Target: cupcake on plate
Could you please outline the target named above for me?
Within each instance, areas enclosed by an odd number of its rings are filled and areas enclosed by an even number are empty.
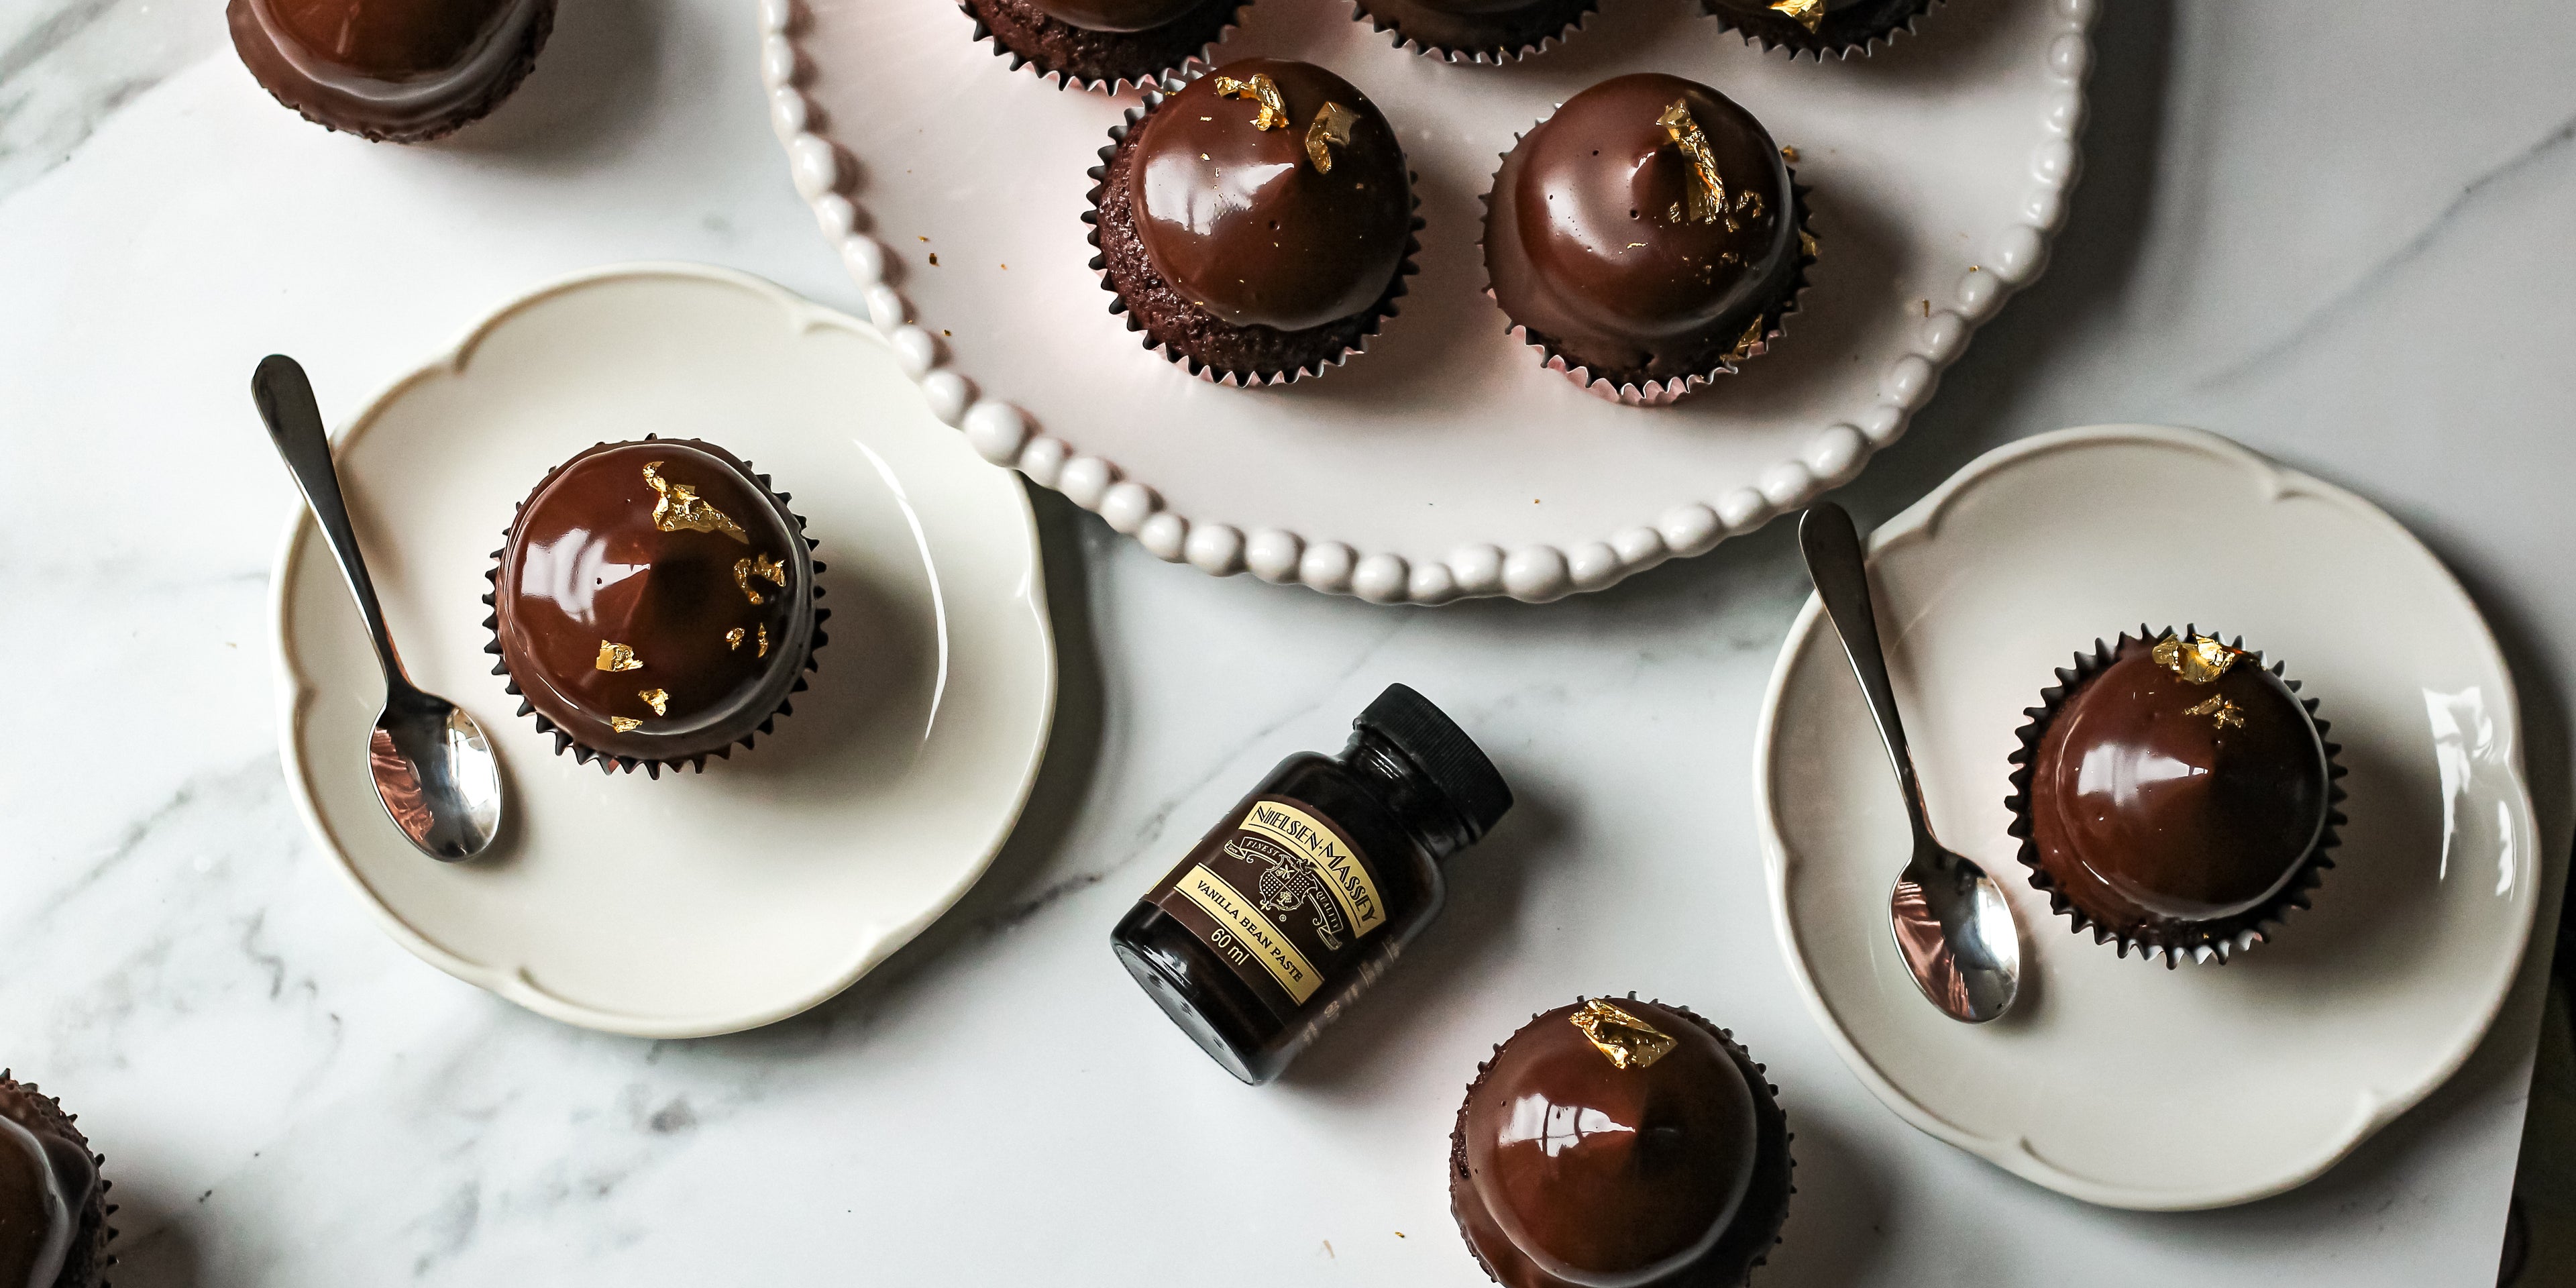
[[[1092,174],[1092,266],[1143,343],[1204,379],[1233,385],[1279,384],[1320,372],[1360,352],[1403,295],[1419,228],[1407,162],[1392,126],[1361,90],[1324,68],[1300,61],[1257,59],[1233,63],[1145,101],[1112,136]]]
[[[106,1222],[115,1209],[104,1201],[109,1184],[98,1173],[102,1161],[56,1100],[0,1071],[0,1284],[13,1288],[102,1288],[104,1271],[114,1263],[106,1248],[115,1233]]]
[[[1392,33],[1399,47],[1452,62],[1506,63],[1541,51],[1552,43],[1569,37],[1598,9],[1598,0],[1354,0],[1354,18],[1369,21],[1377,31]]]
[[[1199,61],[1227,34],[1247,0],[958,0],[975,25],[975,39],[992,41],[996,55],[1009,58],[1014,71],[1024,65],[1062,85],[1113,91],[1132,86],[1146,87]]]
[[[226,17],[237,54],[271,96],[317,124],[377,141],[412,143],[437,139],[489,113],[524,81],[551,33],[556,0],[229,0]]]
[[[2151,632],[2143,626],[2061,668],[2019,733],[2009,805],[2023,865],[2075,930],[2174,967],[2182,958],[2219,963],[2267,938],[2290,909],[2307,907],[2337,841],[2342,770],[2313,701],[2258,654],[2191,629]]]
[[[1792,1191],[1787,1123],[1761,1068],[1729,1035],[1683,1007],[1635,1000],[1590,999],[1536,1016],[1495,1050],[1471,1084],[1453,1130],[1450,1169],[1451,1208],[1470,1250],[1491,1277],[1508,1288],[1738,1288],[1777,1243]]]
[[[606,770],[692,766],[750,745],[789,709],[825,639],[811,541],[787,500],[747,463],[711,442],[649,438],[644,441],[597,445],[552,470],[520,506],[490,578],[495,669],[557,749]]]
[[[1703,8],[1726,29],[1736,31],[1764,50],[1776,47],[1790,50],[1793,61],[1798,54],[1845,57],[1866,56],[1878,41],[1891,40],[1897,31],[1911,31],[1916,20],[1930,9],[1935,0],[1702,0]]]
[[[1488,197],[1483,247],[1491,294],[1505,312],[1514,336],[1535,348],[1543,364],[1597,395],[1636,406],[1671,403],[1775,344],[1815,255],[1804,198],[1779,148],[1752,115],[1708,86],[1665,74],[1639,73],[1607,80],[1576,95],[1520,138],[1503,160]]]

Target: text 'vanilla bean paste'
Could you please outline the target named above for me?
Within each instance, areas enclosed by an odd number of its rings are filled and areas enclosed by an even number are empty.
[[[1111,938],[1120,960],[1183,1030],[1235,1077],[1255,1085],[1275,1077],[1316,1034],[1372,983],[1408,941],[1434,918],[1445,901],[1444,859],[1485,835],[1512,805],[1511,791],[1489,760],[1445,714],[1409,687],[1393,684],[1354,721],[1354,733],[1338,758],[1304,752],[1285,759],[1243,799],[1120,921]]]

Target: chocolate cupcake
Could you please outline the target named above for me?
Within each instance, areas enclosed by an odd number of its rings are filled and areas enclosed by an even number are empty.
[[[1451,1206],[1464,1239],[1488,1275],[1508,1288],[1737,1288],[1776,1246],[1792,1191],[1787,1122],[1759,1065],[1728,1035],[1685,1008],[1637,1000],[1592,999],[1538,1015],[1496,1049],[1470,1086],[1453,1130],[1450,1169]]]
[[[100,1159],[56,1100],[0,1071],[0,1285],[40,1288],[101,1288],[105,1270],[115,1262],[106,1249],[116,1232],[106,1222],[115,1209],[104,1201],[110,1184],[99,1176]]]
[[[1798,55],[1850,57],[1855,54],[1866,56],[1877,41],[1891,40],[1896,32],[1911,30],[1915,21],[1930,9],[1935,0],[1702,0],[1703,8],[1726,29],[1737,31],[1760,49],[1785,48]]]
[[[1519,139],[1503,160],[1488,197],[1483,246],[1491,294],[1505,312],[1515,336],[1537,349],[1547,366],[1600,396],[1635,405],[1668,404],[1775,343],[1814,258],[1814,242],[1805,229],[1806,203],[1780,150],[1752,115],[1707,86],[1664,74],[1639,73],[1607,80],[1576,95]]]
[[[784,716],[825,640],[812,541],[782,495],[746,463],[711,443],[649,437],[644,441],[594,446],[552,471],[520,506],[492,573],[491,651],[526,714],[583,764],[596,760],[602,770],[690,766],[702,772],[707,755],[728,756]]]
[[[1368,20],[1377,31],[1393,33],[1398,47],[1453,62],[1505,63],[1540,51],[1553,42],[1567,38],[1598,9],[1598,0],[1354,0],[1355,18]]]
[[[281,103],[321,126],[378,141],[411,143],[437,139],[489,113],[525,79],[552,30],[556,0],[229,0],[227,17],[236,52],[255,77]]]
[[[2306,908],[2337,840],[2342,770],[2313,701],[2258,654],[2188,629],[2153,633],[2144,628],[2079,656],[2026,714],[2008,800],[2022,861],[2055,910],[2126,954],[2219,963],[2265,939],[2290,908]]]
[[[1114,91],[1132,85],[1142,88],[1201,60],[1229,31],[1247,0],[958,0],[975,24],[975,39],[992,41],[996,55],[1008,57],[1014,70],[1026,65],[1062,86]]]
[[[1093,178],[1090,242],[1101,252],[1090,263],[1142,342],[1202,378],[1236,385],[1279,384],[1319,372],[1361,351],[1405,292],[1419,225],[1407,162],[1392,127],[1365,94],[1328,70],[1303,62],[1259,59],[1236,62],[1148,100],[1112,133]]]

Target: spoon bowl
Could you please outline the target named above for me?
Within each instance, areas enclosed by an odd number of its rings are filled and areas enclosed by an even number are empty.
[[[411,684],[391,641],[343,499],[320,414],[306,374],[294,360],[275,354],[261,361],[252,380],[254,398],[276,446],[303,494],[352,591],[386,679],[386,703],[366,747],[370,770],[387,816],[420,851],[443,861],[467,860],[488,847],[499,828],[504,803],[497,758],[480,726],[462,709]]]
[[[497,761],[482,729],[464,709],[406,685],[388,694],[388,704],[368,738],[369,761],[378,796],[391,820],[424,852],[446,861],[468,858],[485,848],[499,828],[502,797]]]
[[[1997,1017],[2010,1007],[2018,993],[2019,944],[2015,916],[1997,884],[1975,862],[1945,850],[1934,856],[1918,856],[1896,879],[1890,895],[1891,926],[1897,947],[1920,991],[1941,1010],[1965,1022],[1978,1023]]]
[[[2021,943],[2015,915],[1996,884],[1977,863],[1940,845],[1931,830],[1877,632],[1863,549],[1847,512],[1830,502],[1806,510],[1798,523],[1801,548],[1828,618],[1834,625],[1870,707],[1896,775],[1913,837],[1912,855],[1890,891],[1890,926],[1899,954],[1924,997],[1953,1019],[1980,1024],[2006,1013],[2018,995]]]

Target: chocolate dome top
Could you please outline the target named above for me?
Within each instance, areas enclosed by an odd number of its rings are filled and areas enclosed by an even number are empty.
[[[643,759],[680,759],[721,749],[775,714],[807,660],[812,629],[812,560],[796,522],[729,452],[695,440],[662,440],[594,447],[561,467],[522,505],[495,585],[495,625],[505,666],[530,706],[580,744],[598,751]]]
[[[1753,1178],[1760,1144],[1755,1095],[1742,1068],[1700,1021],[1659,1005],[1632,1000],[1597,1000],[1542,1013],[1505,1042],[1471,1090],[1461,1121],[1468,1181],[1498,1230],[1546,1281],[1595,1288],[1625,1288],[1654,1283],[1705,1258],[1735,1223]]]
[[[1176,21],[1200,6],[1204,0],[1033,0],[1035,6],[1049,16],[1073,26],[1093,31],[1129,33],[1151,30]]]
[[[1769,44],[1822,56],[1826,51],[1848,54],[1907,26],[1929,9],[1933,0],[1701,0],[1705,8],[1725,24]]]
[[[1412,0],[1421,7],[1441,13],[1462,16],[1483,16],[1536,8],[1553,0]]]
[[[0,1115],[0,1285],[51,1284],[71,1252],[81,1213],[98,1178],[87,1152],[50,1133],[40,1133]]]
[[[518,0],[250,0],[264,16],[282,51],[309,75],[367,79],[391,84],[454,73],[497,44],[511,11],[527,7]]]
[[[1863,9],[1886,8],[1890,0],[1794,0],[1784,7],[1778,0],[1702,0],[1708,7],[1735,15],[1767,17],[1797,23],[1811,31],[1827,18]]]
[[[1520,139],[1500,168],[1489,200],[1485,252],[1494,297],[1512,319],[1576,360],[1611,369],[1644,368],[1657,377],[1700,372],[1732,348],[1780,301],[1800,258],[1800,229],[1788,169],[1772,138],[1748,112],[1707,86],[1669,75],[1640,73],[1607,80],[1574,96]]]
[[[57,1124],[49,1102],[38,1102],[33,1090],[0,1078],[0,1285],[55,1285],[70,1264],[94,1259],[81,1244],[83,1215],[95,1202],[100,1182],[93,1155],[67,1124]]]
[[[2208,921],[2245,914],[2278,895],[2321,841],[2330,813],[2328,753],[2310,713],[2285,682],[2249,655],[2208,638],[2169,636],[2160,642],[2126,641],[2109,664],[2065,698],[2038,743],[2029,790],[2031,833],[2041,861],[2079,908],[2116,927],[2153,920]]]
[[[1378,108],[1356,88],[1327,70],[1304,62],[1256,58],[1227,65],[1193,81],[1143,118],[1128,181],[1137,232],[1153,268],[1180,296],[1228,324],[1298,331],[1360,314],[1383,296],[1401,264],[1413,225],[1409,173],[1398,139]]]
[[[284,103],[323,125],[373,138],[413,141],[437,137],[490,110],[523,79],[552,27],[555,0],[228,0],[227,18],[236,51],[261,84]]]

